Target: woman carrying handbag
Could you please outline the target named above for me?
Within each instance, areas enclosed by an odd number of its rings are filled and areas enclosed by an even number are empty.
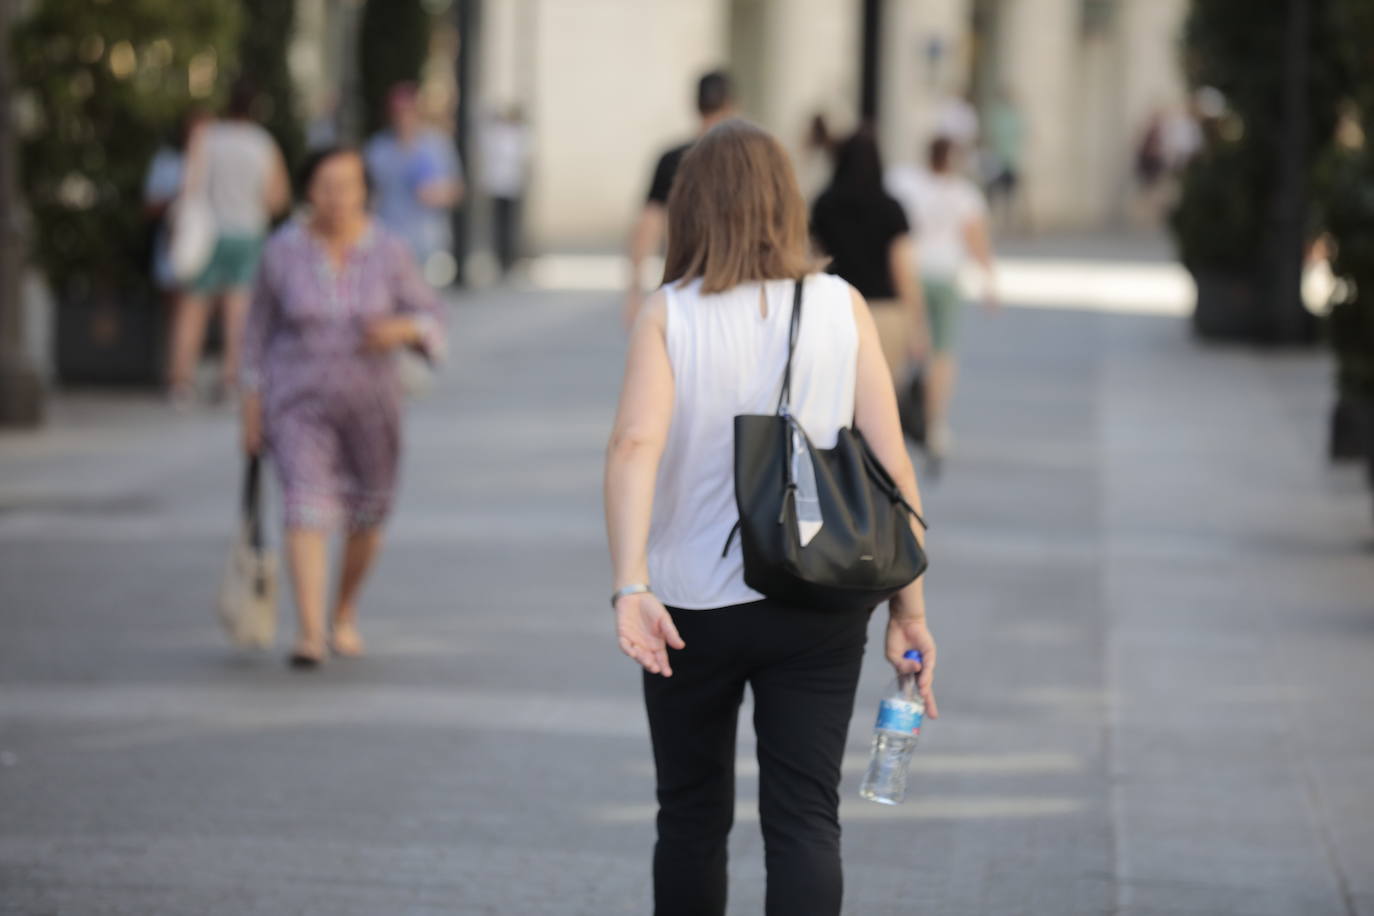
[[[732,118],[707,132],[684,158],[668,205],[669,236],[664,285],[648,301],[632,332],[624,383],[606,464],[605,501],[619,647],[644,668],[643,685],[657,771],[658,835],[653,864],[655,913],[718,916],[726,912],[727,842],[733,819],[736,721],[746,686],[753,692],[759,765],[759,805],[765,846],[768,914],[839,914],[843,887],[837,802],[840,768],[872,608],[891,596],[885,655],[900,672],[919,671],[919,688],[933,718],[935,643],[927,627],[921,581],[920,498],[898,418],[892,381],[868,307],[846,281],[818,272],[808,256],[807,210],[786,154],[774,138],[753,124]],[[882,551],[845,550],[844,543],[882,545]],[[908,649],[921,650],[925,665],[902,658]]]
[[[261,485],[261,459],[250,455],[246,462],[242,496],[240,528],[231,549],[218,601],[219,619],[231,641],[238,647],[264,649],[271,647],[276,634],[276,598],[278,574],[276,556],[266,545],[263,527]]]

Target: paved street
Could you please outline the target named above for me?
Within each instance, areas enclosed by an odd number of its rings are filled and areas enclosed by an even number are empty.
[[[284,669],[281,650],[261,657],[227,651],[211,617],[239,477],[233,422],[225,411],[178,417],[148,398],[86,394],[59,399],[45,432],[0,435],[0,913],[315,916],[624,914],[648,913],[653,777],[636,673],[611,640],[598,478],[623,353],[612,294],[589,290],[468,296],[452,308],[453,359],[437,390],[413,406],[402,502],[363,613],[372,656],[305,676]],[[911,803],[889,810],[857,799],[872,712],[889,673],[872,650],[861,685],[843,786],[848,913],[948,916],[1374,916],[1374,718],[1374,565],[1370,499],[1354,472],[1328,470],[1322,454],[1331,369],[1321,355],[1275,355],[1197,346],[1178,317],[1036,306],[968,316],[965,372],[955,414],[956,456],[926,489],[932,558],[928,607],[941,649],[940,720],[924,730]],[[751,743],[742,739],[731,914],[762,913],[763,874]]]

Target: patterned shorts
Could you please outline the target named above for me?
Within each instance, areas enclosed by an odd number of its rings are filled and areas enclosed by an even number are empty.
[[[301,400],[273,413],[268,426],[268,442],[283,492],[287,528],[333,529],[343,522],[352,531],[379,526],[390,511],[395,490],[400,448],[400,408],[368,398],[365,403],[349,403],[355,399],[328,399],[322,397]]]

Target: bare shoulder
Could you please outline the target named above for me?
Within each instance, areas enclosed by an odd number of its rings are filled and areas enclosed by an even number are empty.
[[[841,280],[847,291],[852,313],[856,323],[861,323],[869,317],[869,309],[865,297],[854,287],[846,281]]]
[[[637,328],[642,326],[656,329],[661,332],[666,331],[668,312],[668,292],[666,287],[660,287],[647,296],[635,322]]]

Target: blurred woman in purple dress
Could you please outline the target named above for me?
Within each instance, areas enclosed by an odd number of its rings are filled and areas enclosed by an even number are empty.
[[[401,441],[401,387],[396,371],[396,351],[409,347],[434,360],[443,348],[440,306],[404,242],[375,223],[367,213],[367,178],[362,157],[352,149],[331,149],[315,154],[304,174],[310,215],[279,230],[266,246],[251,306],[242,360],[243,446],[252,455],[266,449],[275,466],[284,496],[287,552],[299,617],[299,632],[290,657],[293,667],[316,667],[328,653],[355,657],[364,649],[355,623],[359,590],[380,549],[382,526],[393,501]],[[340,525],[347,531],[339,588],[326,627],[327,538]]]

